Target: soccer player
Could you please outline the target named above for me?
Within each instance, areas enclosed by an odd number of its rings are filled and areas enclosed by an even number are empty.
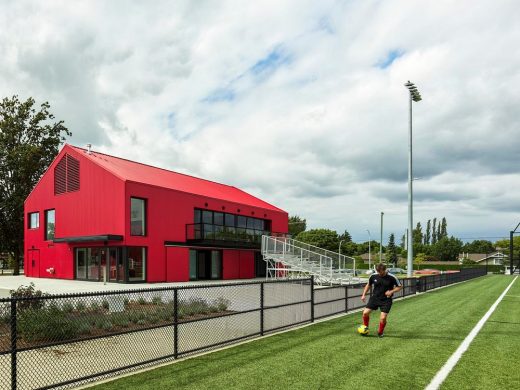
[[[363,322],[365,326],[369,326],[370,313],[374,310],[380,309],[381,311],[378,333],[378,337],[383,337],[384,331],[387,321],[387,317],[392,305],[392,298],[393,294],[401,290],[402,286],[397,277],[387,272],[385,264],[379,263],[376,267],[377,272],[371,275],[367,284],[364,289],[361,299],[364,303],[366,300],[366,295],[371,286],[373,289],[371,296],[363,312]]]

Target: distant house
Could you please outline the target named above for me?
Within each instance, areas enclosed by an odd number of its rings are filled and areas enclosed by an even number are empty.
[[[509,256],[499,251],[491,253],[486,254],[470,253],[465,253],[459,254],[459,262],[463,262],[464,259],[468,259],[477,263],[483,264],[496,265],[503,265],[508,257]]]

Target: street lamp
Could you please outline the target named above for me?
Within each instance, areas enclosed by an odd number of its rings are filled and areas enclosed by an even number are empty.
[[[412,154],[412,102],[418,102],[422,100],[421,96],[416,86],[409,81],[403,85],[409,90],[409,142],[408,165],[408,235],[409,233],[407,249],[407,276],[411,277],[413,273],[413,188],[412,183],[413,179]]]
[[[338,266],[341,270],[341,248],[342,242],[346,241],[344,240],[340,240],[339,245],[339,251]]]
[[[369,261],[369,271],[371,268],[371,235],[369,230],[367,228],[367,230],[369,237],[369,255],[368,259]]]

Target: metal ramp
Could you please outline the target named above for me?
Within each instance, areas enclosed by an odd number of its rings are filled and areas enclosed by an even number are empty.
[[[280,236],[269,236],[263,235],[261,249],[264,260],[267,264],[266,269],[266,278],[271,279],[301,278],[302,277],[314,276],[315,283],[320,285],[347,284],[358,282],[358,278],[355,278],[355,259],[350,257],[289,238]]]

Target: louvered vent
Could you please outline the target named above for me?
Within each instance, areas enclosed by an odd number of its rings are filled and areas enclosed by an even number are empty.
[[[54,173],[54,191],[55,195],[62,194],[68,192],[72,192],[80,190],[79,169],[79,161],[70,156],[67,153],[58,163],[55,168]]]
[[[66,155],[67,159],[67,192],[78,191],[80,187],[79,174],[79,161],[75,159],[68,155]]]
[[[63,157],[58,163],[55,168],[54,175],[54,191],[55,195],[62,194],[66,192],[66,157]]]

